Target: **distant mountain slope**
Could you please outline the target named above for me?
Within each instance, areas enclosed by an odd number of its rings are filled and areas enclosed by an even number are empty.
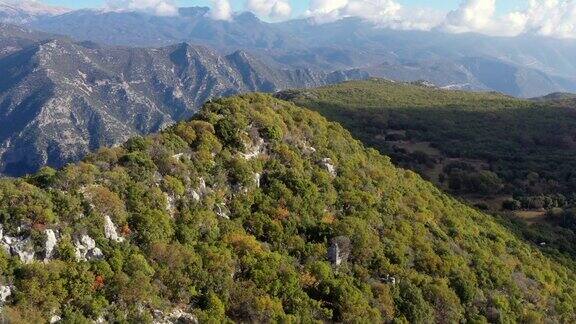
[[[0,0],[0,22],[9,23],[15,23],[19,24],[31,22],[42,17],[51,17],[71,11],[68,9],[46,5],[37,0]]]
[[[54,38],[55,36],[40,32],[33,31],[26,28],[14,25],[0,23],[0,58],[8,55],[41,40],[45,40],[50,38]]]
[[[0,122],[3,126],[0,130],[0,173],[12,175],[33,171],[44,165],[62,166],[66,162],[78,160],[90,150],[101,146],[119,144],[135,134],[143,134],[157,131],[176,121],[190,117],[198,107],[211,98],[252,91],[274,92],[280,89],[317,86],[365,76],[360,72],[354,71],[328,74],[302,70],[282,70],[270,68],[241,51],[224,57],[208,48],[183,44],[157,49],[100,47],[94,44],[80,44],[62,40],[52,40],[33,45],[0,60]]]
[[[317,114],[265,95],[252,94],[210,102],[191,121],[180,123],[155,136],[133,138],[118,148],[104,148],[80,163],[57,172],[48,168],[27,178],[0,181],[1,247],[0,251],[2,314],[8,321],[37,322],[60,319],[64,322],[158,322],[162,323],[285,322],[450,323],[473,322],[575,322],[575,272],[543,255],[536,246],[528,245],[488,216],[458,202],[411,172],[394,167],[388,158],[364,147],[339,125],[328,122]]]
[[[540,97],[531,98],[531,100],[541,102],[560,101],[567,100],[576,99],[576,94],[572,93],[556,92],[555,93],[551,93],[547,95]]]
[[[47,17],[30,22],[29,26],[41,30],[71,36],[80,41],[87,40],[116,45],[145,46],[163,46],[185,41],[210,46],[225,52],[230,52],[240,49],[250,52],[268,65],[287,68],[311,68],[329,71],[357,68],[370,71],[372,76],[389,78],[401,81],[427,80],[442,87],[476,90],[493,90],[516,96],[529,97],[541,96],[551,92],[576,92],[576,41],[521,36],[512,38],[494,37],[472,34],[449,34],[437,32],[405,31],[382,28],[357,18],[348,18],[320,25],[312,20],[302,19],[278,23],[266,23],[251,13],[236,14],[230,21],[211,20],[206,7],[180,8],[180,15],[173,17],[160,17],[138,12],[110,12],[94,10],[80,10],[57,16]]]

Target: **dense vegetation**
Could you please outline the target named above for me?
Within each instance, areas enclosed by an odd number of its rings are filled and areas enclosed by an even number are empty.
[[[260,322],[278,321],[297,322],[330,321],[438,323],[462,322],[574,322],[576,318],[576,278],[574,272],[548,258],[487,216],[454,200],[412,172],[395,168],[388,158],[354,140],[339,124],[329,123],[318,114],[263,95],[247,95],[208,103],[193,121],[178,124],[158,135],[130,140],[123,147],[103,149],[89,156],[85,161],[56,172],[49,168],[27,178],[0,181],[0,215],[5,234],[14,237],[29,236],[36,256],[46,253],[47,229],[57,233],[58,245],[49,261],[25,263],[6,253],[0,254],[1,285],[14,287],[2,312],[15,322],[32,322],[58,315],[66,322],[80,323],[100,318],[116,322],[150,322],[159,311],[167,313],[176,308],[192,313],[202,322],[251,321]],[[78,261],[79,237],[93,237],[102,255],[93,250],[87,261]],[[105,230],[107,217],[112,220],[119,234]],[[330,252],[338,242],[337,258]]]
[[[517,99],[494,93],[476,93],[442,90],[430,87],[396,83],[382,80],[369,80],[310,90],[286,92],[280,95],[299,104],[316,110],[331,120],[340,122],[367,146],[373,147],[392,158],[393,162],[417,172],[446,190],[469,200],[481,208],[493,211],[538,211],[547,222],[539,221],[532,226],[517,222],[511,225],[536,243],[549,243],[546,247],[576,256],[575,218],[572,210],[576,205],[576,110],[573,105],[559,102],[531,101]],[[519,212],[510,215],[524,215]]]

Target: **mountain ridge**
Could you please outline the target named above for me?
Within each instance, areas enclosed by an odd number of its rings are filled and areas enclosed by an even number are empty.
[[[279,321],[378,322],[398,320],[417,323],[424,322],[497,321],[508,322],[549,320],[570,322],[574,320],[574,272],[543,255],[538,247],[524,243],[489,216],[460,203],[410,171],[395,168],[387,157],[363,146],[338,124],[328,122],[320,115],[266,95],[250,94],[208,102],[192,120],[175,125],[157,135],[132,138],[122,146],[101,149],[80,162],[58,171],[48,168],[26,178],[0,181],[1,266],[0,286],[4,313],[10,320],[23,319],[41,321],[54,317],[62,320],[195,322],[216,321]]]
[[[414,77],[409,77],[410,73],[420,74],[417,79],[425,79],[442,87],[458,87],[473,90],[488,90],[504,92],[510,95],[526,97],[541,96],[551,92],[576,92],[576,80],[573,76],[576,69],[576,42],[527,36],[509,37],[492,37],[476,34],[448,34],[437,31],[407,31],[382,28],[361,19],[351,17],[323,24],[313,23],[305,19],[276,23],[264,22],[250,12],[236,13],[227,21],[214,20],[210,18],[205,7],[179,8],[179,15],[172,17],[161,17],[139,12],[117,12],[90,10],[80,10],[52,17],[47,17],[30,22],[26,26],[49,32],[71,36],[80,41],[88,40],[111,45],[138,46],[142,47],[165,46],[184,41],[208,46],[227,53],[240,49],[248,52],[270,66],[277,68],[321,70],[327,72],[356,69],[372,72],[371,77],[386,77],[397,76],[399,81],[415,81]],[[531,46],[535,43],[541,44],[537,52]]]
[[[0,60],[0,73],[6,76],[0,82],[0,122],[9,126],[0,131],[0,172],[11,175],[34,171],[44,165],[60,166],[79,159],[91,150],[103,145],[119,144],[135,134],[144,134],[160,130],[172,123],[189,117],[205,102],[211,98],[253,91],[273,92],[281,89],[317,86],[354,78],[365,78],[363,72],[353,71],[328,74],[309,70],[282,70],[271,68],[242,52],[238,52],[225,56],[206,47],[183,43],[157,49],[97,46],[72,42],[63,38],[33,44]]]

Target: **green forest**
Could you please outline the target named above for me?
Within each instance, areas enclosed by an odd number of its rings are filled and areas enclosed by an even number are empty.
[[[175,312],[185,313],[191,321],[212,323],[231,322],[314,322],[469,323],[576,322],[576,274],[571,268],[542,253],[537,246],[527,243],[492,217],[454,199],[412,171],[396,168],[388,157],[354,139],[346,129],[311,111],[266,95],[252,94],[209,102],[192,120],[178,124],[157,135],[133,138],[120,147],[100,149],[81,162],[57,171],[49,168],[24,178],[0,180],[0,217],[3,243],[12,242],[14,246],[0,254],[0,292],[10,289],[3,308],[3,317],[13,323],[44,322],[57,315],[65,324],[96,321],[149,323]],[[516,101],[489,95],[503,109]],[[355,122],[378,128],[359,118]],[[433,136],[430,130],[417,136]],[[367,103],[381,101],[367,97]],[[473,104],[479,95],[470,95]]]
[[[330,120],[339,122],[366,145],[390,157],[395,164],[415,171],[447,192],[462,198],[479,209],[502,215],[501,222],[535,244],[547,244],[541,247],[551,254],[569,257],[565,262],[573,262],[576,255],[576,111],[573,99],[560,97],[557,101],[539,100],[530,101],[510,97],[496,93],[478,93],[442,90],[438,88],[375,79],[367,81],[351,82],[317,89],[285,92],[277,95],[319,112]]]

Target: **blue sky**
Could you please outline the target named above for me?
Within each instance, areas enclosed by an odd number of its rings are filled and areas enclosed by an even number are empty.
[[[447,11],[458,7],[462,0],[398,0],[398,2],[406,6],[411,6],[430,7],[439,10]],[[73,8],[98,7],[103,5],[104,0],[40,0],[45,3]],[[522,9],[526,4],[526,0],[506,0],[504,1],[497,1],[499,13],[504,13],[509,12],[515,9]],[[303,12],[307,8],[309,0],[291,0],[292,5],[296,16]],[[196,5],[209,6],[210,2],[209,0],[179,0],[178,3],[182,6],[194,6]],[[241,10],[245,1],[246,0],[231,0],[231,2],[235,7],[236,10]]]

